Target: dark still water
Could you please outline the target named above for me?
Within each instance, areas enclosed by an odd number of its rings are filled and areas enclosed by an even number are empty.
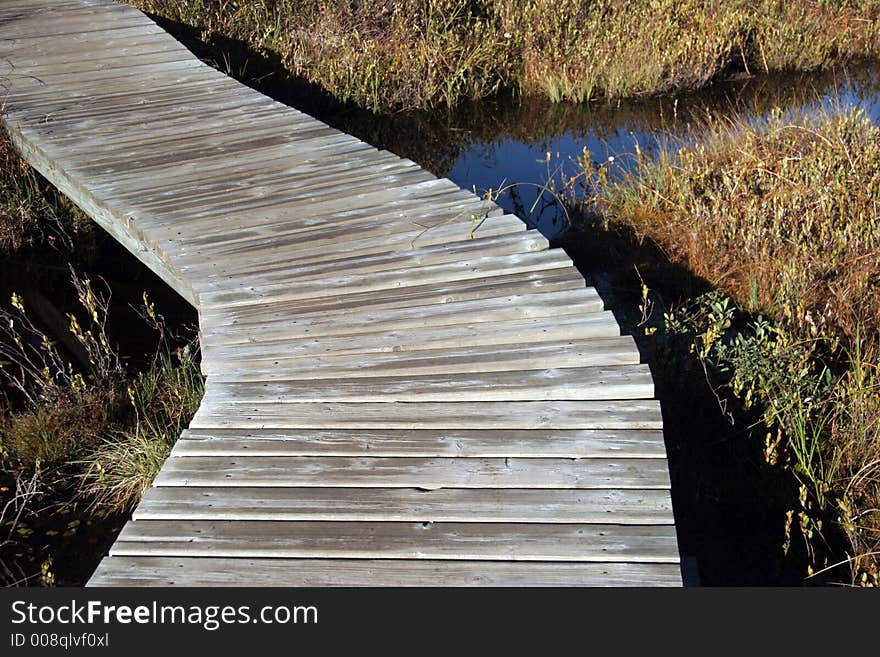
[[[476,109],[469,115],[466,110],[456,117],[450,132],[457,135],[458,151],[444,173],[457,184],[480,193],[511,186],[497,201],[505,210],[516,213],[551,238],[565,230],[564,217],[545,188],[560,190],[583,170],[585,155],[593,167],[611,164],[625,166],[631,162],[636,142],[645,152],[654,149],[660,139],[698,136],[700,124],[712,117],[758,120],[776,106],[797,113],[812,113],[822,108],[859,106],[880,124],[880,68],[860,67],[855,69],[817,75],[795,75],[720,84],[702,93],[616,104],[603,103],[580,106],[559,106],[536,100],[514,102],[498,108],[498,114],[487,124],[485,109]],[[543,202],[534,203],[543,194]]]
[[[559,191],[582,171],[582,165],[610,166],[609,171],[628,165],[636,143],[648,154],[661,140],[698,137],[699,127],[707,121],[735,119],[758,121],[776,106],[792,112],[810,113],[825,107],[858,105],[880,123],[880,68],[862,65],[818,74],[777,75],[724,82],[697,93],[612,103],[601,102],[582,105],[554,104],[542,99],[520,98],[470,104],[451,112],[419,112],[382,116],[355,110],[311,106],[310,100],[290,90],[271,88],[262,90],[372,144],[411,159],[427,169],[481,195],[506,189],[496,200],[507,211],[516,213],[550,237],[559,236],[565,229],[565,220],[548,189]]]

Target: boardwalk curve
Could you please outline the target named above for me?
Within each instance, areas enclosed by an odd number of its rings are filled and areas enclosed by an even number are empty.
[[[89,584],[94,585],[680,585],[681,579],[660,411],[647,365],[564,253],[512,215],[386,151],[381,151],[259,94],[202,63],[141,12],[109,0],[4,0],[0,5],[0,57],[8,87],[5,122],[15,144],[29,162],[198,310],[207,385],[200,409]]]

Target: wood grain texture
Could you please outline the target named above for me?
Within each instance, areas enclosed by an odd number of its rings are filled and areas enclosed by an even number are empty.
[[[374,333],[383,329],[423,329],[460,324],[510,321],[552,316],[581,315],[603,311],[603,304],[597,295],[591,294],[584,288],[553,293],[492,297],[459,302],[378,310],[370,308],[359,311],[353,310],[346,313],[347,320],[343,325],[338,318],[320,317],[313,318],[298,316],[262,320],[258,334],[262,340],[283,338],[352,335],[359,333]],[[203,339],[212,345],[243,344],[256,340],[253,322],[243,322],[203,329]]]
[[[209,379],[207,388],[213,400],[232,405],[264,404],[268,403],[295,404],[314,402],[476,402],[499,401],[506,402],[548,400],[604,400],[646,399],[653,396],[653,383],[647,366],[633,365],[603,366],[494,372],[451,373],[431,375],[379,376],[371,378],[368,384],[359,378],[323,378],[319,375],[308,381],[281,381],[277,380],[241,382],[225,381],[217,387]]]
[[[618,525],[518,523],[433,523],[373,522],[183,521],[140,520],[127,523],[109,553],[113,556],[181,556],[400,559],[443,559],[521,561],[580,561],[652,563],[679,563],[674,527],[666,525]]]
[[[362,521],[549,523],[669,524],[671,505],[668,490],[615,490],[467,489],[347,488],[260,488],[175,487],[161,486],[150,489],[133,515],[136,520],[185,520]]]
[[[669,487],[667,467],[662,459],[628,459],[488,458],[445,458],[375,457],[357,458],[335,457],[220,457],[170,457],[155,480],[155,486],[179,486],[350,487],[374,487],[434,489],[449,488],[642,489],[664,489]]]
[[[675,564],[640,563],[565,563],[413,560],[285,559],[162,557],[127,557],[115,556],[104,559],[88,585],[93,587],[126,586],[235,586],[296,587],[303,586],[368,587],[383,586],[416,587],[438,586],[451,587],[498,586],[533,587],[660,586],[681,586],[681,568]]]
[[[230,345],[216,344],[206,339],[202,346],[206,360],[218,363],[241,362],[277,364],[293,358],[362,353],[404,353],[445,348],[461,348],[500,345],[533,344],[570,339],[610,338],[619,337],[620,329],[610,312],[517,319],[498,322],[473,322],[446,326],[405,328],[372,332],[356,332],[351,335],[312,336],[300,334],[297,330],[281,334],[270,333],[263,339],[255,335],[254,340]],[[349,326],[343,323],[342,331]]]
[[[597,401],[489,402],[348,403],[250,404],[230,407],[223,402],[215,402],[207,395],[191,424],[191,428],[230,428],[260,429],[313,428],[425,429],[662,429],[662,419],[658,402],[649,400]]]
[[[306,358],[288,359],[284,367],[274,363],[244,362],[213,363],[209,371],[212,382],[297,381],[327,378],[367,378],[389,376],[412,376],[480,372],[528,371],[541,369],[634,364],[639,363],[639,355],[629,336],[620,336],[549,341],[525,345],[517,344],[459,346],[403,352],[387,352],[332,355],[312,355]]]
[[[507,458],[511,457],[606,458],[665,458],[663,435],[660,430],[607,430],[591,429],[569,430],[460,430],[450,429],[396,430],[360,429],[253,430],[239,429],[186,429],[172,450],[174,456],[275,456],[478,457]]]
[[[594,289],[585,287],[585,280],[574,267],[546,271],[539,271],[509,275],[492,276],[443,284],[422,285],[398,289],[353,294],[342,297],[328,297],[299,301],[276,301],[239,308],[202,309],[200,315],[207,329],[223,330],[226,326],[249,326],[252,330],[264,324],[279,321],[292,323],[304,319],[328,319],[335,316],[334,324],[340,324],[339,316],[351,317],[367,311],[379,312],[403,309],[442,307],[452,303],[492,299],[509,295],[528,295],[548,292],[582,290],[592,297],[598,297]]]

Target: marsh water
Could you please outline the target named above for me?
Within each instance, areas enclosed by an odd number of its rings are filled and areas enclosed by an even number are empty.
[[[577,184],[583,167],[616,169],[631,162],[636,142],[647,154],[665,139],[694,137],[703,121],[742,118],[758,121],[773,107],[806,114],[829,104],[859,105],[880,124],[880,68],[858,66],[821,74],[779,76],[726,81],[700,93],[616,103],[594,103],[580,106],[553,104],[541,100],[516,98],[475,103],[450,111],[407,113],[384,116],[339,106],[278,74],[260,76],[258,88],[374,145],[409,158],[438,175],[448,177],[461,186],[489,196],[551,238],[563,238],[569,225],[553,192],[587,193]],[[693,441],[715,441],[724,423],[712,418],[711,401],[704,411],[695,411],[701,402],[677,398],[687,393],[660,380],[657,385],[668,427],[687,435],[668,436],[676,518],[683,555],[696,557],[703,583],[767,584],[796,582],[798,576],[786,573],[775,550],[781,542],[770,511],[766,523],[756,522],[749,508],[768,481],[744,491],[735,485],[709,493],[691,471],[695,461],[728,458],[694,446]],[[0,291],[4,304],[13,291],[50,301],[44,313],[48,330],[64,331],[63,314],[73,307],[67,259],[78,270],[106,280],[116,302],[109,330],[134,363],[154,348],[132,307],[146,290],[172,325],[195,323],[194,311],[120,246],[96,230],[70,253],[56,248],[25,251],[0,261]],[[573,248],[570,252],[581,270],[589,273],[626,329],[626,313],[597,269],[596,250]],[[717,514],[729,525],[720,529]],[[107,545],[105,536],[96,546]],[[774,476],[761,471],[760,478]]]
[[[775,106],[797,114],[810,114],[820,108],[859,106],[880,123],[880,67],[864,65],[824,73],[781,75],[724,81],[698,93],[622,102],[597,102],[583,105],[555,104],[536,98],[511,98],[503,101],[474,103],[450,113],[410,113],[385,118],[358,112],[327,115],[324,119],[378,146],[410,158],[432,171],[482,195],[490,194],[506,211],[515,212],[549,237],[559,237],[568,227],[552,192],[565,191],[567,181],[575,180],[569,191],[584,192],[577,180],[585,165],[615,172],[632,164],[636,143],[647,154],[663,141],[698,137],[701,124],[736,119],[759,121]]]

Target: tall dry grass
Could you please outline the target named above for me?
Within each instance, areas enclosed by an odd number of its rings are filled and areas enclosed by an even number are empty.
[[[765,120],[748,123],[708,122],[688,143],[666,144],[657,157],[647,158],[637,149],[626,173],[597,182],[598,195],[589,203],[610,222],[631,228],[641,240],[657,244],[671,261],[710,283],[715,290],[664,314],[662,329],[670,335],[691,335],[693,353],[710,367],[713,383],[723,383],[725,395],[736,397],[744,408],[757,412],[765,428],[764,458],[791,471],[801,487],[800,505],[790,510],[785,527],[790,542],[794,531],[804,539],[814,557],[810,573],[845,565],[853,583],[875,585],[880,582],[880,316],[880,129],[860,110],[837,109],[800,116],[774,110]],[[831,547],[835,532],[846,535],[849,546],[840,552]]]
[[[232,39],[260,52],[275,55],[294,74],[320,86],[340,100],[383,111],[405,108],[423,108],[491,95],[502,89],[559,100],[580,101],[697,88],[724,75],[787,70],[811,70],[858,58],[876,58],[880,53],[880,2],[873,0],[782,2],[778,0],[726,0],[710,3],[687,0],[363,0],[353,3],[334,0],[239,2],[228,0],[134,0],[141,9],[201,30],[204,40]]]

